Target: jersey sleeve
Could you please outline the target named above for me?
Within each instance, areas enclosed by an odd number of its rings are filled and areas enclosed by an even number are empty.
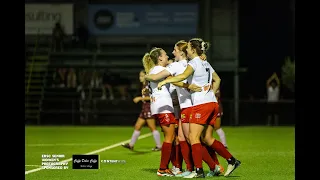
[[[188,65],[190,65],[193,69],[195,72],[197,65],[195,60],[190,60],[192,61],[189,61]]]
[[[165,69],[173,76],[176,74],[178,66],[177,68],[177,64],[178,65],[175,61],[174,63],[172,63],[167,66],[166,67]]]

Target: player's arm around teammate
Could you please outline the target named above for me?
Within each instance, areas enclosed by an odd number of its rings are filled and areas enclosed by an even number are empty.
[[[150,129],[153,135],[156,145],[152,150],[157,151],[161,150],[161,147],[160,134],[156,128],[156,123],[154,118],[151,114],[150,105],[150,99],[149,92],[146,91],[146,92],[141,95],[143,96],[138,96],[133,99],[134,103],[138,103],[138,102],[142,101],[142,108],[139,116],[136,122],[134,127],[134,131],[132,135],[130,143],[122,144],[122,146],[128,149],[133,150],[135,144],[137,140],[140,135],[141,129],[146,123]],[[144,77],[145,75],[145,71],[140,71],[139,76],[140,83],[142,84],[142,88],[143,88],[147,86],[147,82],[146,82]]]
[[[173,113],[174,111],[172,101],[169,90],[169,87],[165,87],[164,89],[160,90],[157,89],[157,82],[150,82],[149,85],[151,92],[151,112],[155,119],[159,122],[164,134],[164,140],[162,145],[160,166],[157,172],[157,176],[175,176],[168,167],[172,148],[172,143],[174,139],[175,135],[175,127],[176,121]],[[165,51],[161,48],[153,48],[150,52],[145,54],[143,58],[143,64],[145,71],[149,74],[155,74],[163,70],[168,64],[168,57]]]
[[[202,92],[193,92],[191,95],[193,104],[192,113],[192,117],[190,120],[190,132],[189,136],[192,147],[192,155],[196,169],[196,173],[194,177],[204,177],[204,174],[202,166],[202,156],[201,152],[202,146],[200,142],[200,137],[205,125],[209,125],[206,131],[204,140],[206,144],[216,151],[220,155],[226,159],[228,163],[228,168],[224,176],[229,176],[240,164],[241,162],[234,158],[223,145],[223,144],[213,137],[213,126],[217,116],[219,107],[214,93],[219,89],[221,79],[208,62],[200,59],[199,55],[203,54],[209,47],[209,44],[203,41],[202,39],[194,38],[189,41],[187,50],[188,56],[191,60],[183,73],[179,75],[158,83],[158,87],[160,90],[162,86],[168,83],[179,82],[187,78],[191,75],[193,75],[191,83],[195,83],[197,85],[202,86]],[[213,80],[215,86],[211,87]]]

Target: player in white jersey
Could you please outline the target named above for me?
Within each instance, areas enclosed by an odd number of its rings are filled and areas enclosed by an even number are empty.
[[[186,170],[183,174],[178,172],[182,170],[174,167],[172,171],[178,176],[186,176],[192,173],[194,167],[191,154],[191,149],[188,143],[189,141],[188,135],[189,133],[189,119],[191,111],[192,106],[191,97],[188,87],[187,80],[186,80],[181,83],[177,84],[176,89],[178,97],[179,105],[181,110],[180,115],[178,130],[178,138],[183,158],[187,165]],[[187,42],[185,41],[178,41],[175,45],[173,52],[172,52],[175,57],[175,62],[167,66],[165,70],[162,71],[157,74],[147,75],[145,76],[146,80],[158,82],[157,81],[172,75],[177,75],[183,73],[183,72],[187,66],[187,52],[186,54]],[[195,90],[199,90],[199,86],[198,89],[192,89]],[[189,87],[192,88],[192,86]]]
[[[169,84],[165,86],[160,90],[157,88],[158,82],[150,82],[149,85],[151,96],[150,94],[151,109],[151,113],[154,117],[159,123],[164,133],[164,140],[162,145],[160,167],[157,172],[157,176],[175,176],[168,167],[172,148],[172,143],[174,139],[175,135],[175,127],[176,121],[174,115],[174,110],[171,96],[169,90]],[[168,57],[166,53],[163,49],[159,48],[153,48],[150,52],[145,54],[143,58],[143,65],[145,70],[147,74],[155,74],[162,71],[168,64]]]
[[[192,109],[191,95],[189,90],[181,87],[177,87],[181,111],[181,116],[179,124],[179,133],[178,133],[182,154],[187,166],[186,171],[183,173],[176,175],[182,177],[186,176],[187,178],[193,170],[193,163],[191,153],[190,154],[191,149],[189,146],[190,142],[188,137],[189,135],[189,120]],[[145,77],[147,80],[156,81],[172,75],[175,76],[183,73],[186,68],[188,64],[187,59],[187,53],[186,49],[187,49],[188,42],[184,41],[178,41],[175,45],[173,52],[172,52],[178,62],[170,64],[166,67],[167,68],[158,74],[148,75]],[[202,151],[203,155],[203,159],[209,166],[211,171],[216,174],[220,174],[219,167],[217,170],[215,165],[220,163],[214,160],[211,156],[213,156],[217,160],[216,155],[214,152],[210,155],[207,149],[205,147]],[[201,87],[192,84],[190,89],[194,91],[201,91]],[[187,87],[188,85],[187,80],[184,80],[182,84],[177,86],[183,86]],[[207,59],[203,53],[201,56],[202,59]],[[223,171],[222,165],[219,165],[221,171]],[[188,77],[190,83],[192,76]]]
[[[205,177],[202,166],[202,156],[201,152],[202,146],[200,142],[200,137],[205,125],[208,125],[204,138],[204,142],[213,149],[220,155],[227,160],[228,164],[227,172],[223,176],[229,176],[241,163],[240,161],[234,158],[224,146],[224,145],[213,137],[214,125],[216,119],[219,112],[219,106],[215,94],[219,88],[221,80],[218,75],[207,61],[200,59],[200,55],[204,53],[209,48],[209,44],[198,38],[193,38],[188,43],[187,53],[190,60],[186,69],[182,74],[164,80],[158,83],[158,88],[161,89],[165,84],[183,81],[192,75],[191,84],[195,84],[202,87],[202,92],[191,92],[191,97],[193,105],[190,121],[190,132],[189,136],[192,147],[192,153],[194,164],[196,168],[196,172],[192,176],[196,178],[200,178]]]

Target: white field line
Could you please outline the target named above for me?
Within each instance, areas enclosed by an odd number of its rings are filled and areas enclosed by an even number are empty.
[[[121,144],[125,143],[129,143],[131,139],[130,139],[123,141],[106,147],[90,152],[86,153],[85,155],[97,154],[98,153],[111,149],[116,147],[121,146]],[[41,166],[40,168],[33,169],[31,170],[25,171],[25,175],[36,172],[42,170]],[[148,133],[146,134],[142,135],[137,139],[142,139],[152,136],[152,133]],[[59,162],[62,163],[66,163],[72,161],[72,158],[67,159]]]
[[[27,144],[24,146],[31,147],[43,147],[58,146],[87,146],[100,145],[104,145],[100,143],[101,144],[89,143],[58,143],[56,144]]]

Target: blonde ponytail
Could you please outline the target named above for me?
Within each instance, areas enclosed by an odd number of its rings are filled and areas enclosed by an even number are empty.
[[[144,69],[147,75],[148,73],[149,75],[150,70],[155,66],[154,62],[152,61],[149,53],[146,53],[143,58],[142,61]]]

